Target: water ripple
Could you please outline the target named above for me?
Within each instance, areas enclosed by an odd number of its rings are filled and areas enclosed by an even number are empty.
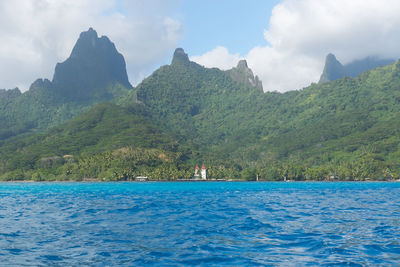
[[[0,183],[0,261],[2,265],[54,265],[59,266],[94,265],[170,265],[179,266],[196,265],[205,266],[300,265],[353,266],[376,265],[400,265],[400,202],[400,183],[32,183]]]

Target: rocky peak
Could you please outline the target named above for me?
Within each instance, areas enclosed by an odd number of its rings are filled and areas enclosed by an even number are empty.
[[[98,39],[98,35],[96,31],[92,28],[90,27],[88,30],[88,31],[80,33],[80,34],[79,38],[77,42],[83,42],[87,41],[91,42],[93,46],[94,46],[97,39]]]
[[[326,62],[336,62],[340,63],[337,59],[335,55],[331,53],[329,53],[326,57]]]
[[[345,76],[343,65],[339,62],[333,54],[329,53],[326,57],[324,69],[319,81],[319,83],[323,83],[339,79]]]
[[[247,61],[243,59],[244,60],[240,60],[238,63],[236,68],[241,70],[245,70],[249,69],[248,66]]]
[[[392,59],[381,59],[374,57],[367,57],[363,59],[356,60],[345,65],[343,65],[338,61],[334,55],[330,53],[326,56],[325,65],[322,75],[321,75],[319,83],[323,83],[336,80],[342,78],[346,76],[351,77],[355,77],[366,71],[374,69],[380,66],[384,66],[396,62]]]
[[[170,64],[174,65],[182,63],[186,64],[184,63],[190,62],[189,59],[188,55],[185,53],[184,49],[180,48],[177,48],[174,53],[172,61],[172,63]]]
[[[29,89],[30,90],[34,90],[40,88],[50,88],[52,87],[52,83],[47,79],[38,79],[33,83],[32,83]]]
[[[116,52],[115,46],[105,35],[99,38],[96,31],[89,27],[89,30],[81,33],[79,38],[76,43],[71,53],[70,57],[85,57],[92,56],[97,53],[100,53],[109,51]]]
[[[326,56],[325,65],[326,67],[330,68],[335,67],[340,68],[344,66],[339,62],[334,54],[330,53]]]
[[[241,84],[257,88],[261,90],[263,90],[262,82],[259,80],[258,76],[254,76],[253,72],[252,71],[248,66],[247,61],[243,59],[238,62],[237,67],[233,68],[232,69],[227,71],[233,80]]]
[[[133,87],[129,82],[126,70],[126,66],[124,58],[117,50],[114,45],[106,36],[98,37],[97,33],[94,29],[90,28],[87,32],[82,32],[73,49],[69,58],[65,61],[56,65],[55,72],[53,78],[53,84],[63,95],[73,99],[87,100],[94,96],[107,99],[107,89],[114,84],[120,84],[129,89]]]

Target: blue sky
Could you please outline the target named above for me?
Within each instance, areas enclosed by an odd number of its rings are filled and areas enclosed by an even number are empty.
[[[263,35],[264,30],[268,28],[269,18],[273,7],[281,1],[273,0],[268,1],[264,0],[238,1],[236,0],[207,0],[197,1],[185,0],[182,4],[176,11],[178,19],[182,19],[183,25],[183,38],[178,44],[192,55],[197,55],[202,54],[218,46],[225,46],[230,52],[245,55],[255,46],[268,44]]]
[[[369,56],[398,59],[400,55],[400,0],[253,0],[249,1],[237,0],[88,0],[82,1],[60,0],[14,0],[12,1],[0,1],[0,32],[2,39],[0,46],[0,88],[10,89],[17,86],[24,91],[28,90],[30,84],[38,78],[47,78],[51,80],[56,63],[64,61],[69,55],[80,33],[92,26],[100,35],[106,35],[112,40],[125,59],[129,78],[132,84],[136,85],[160,66],[169,63],[175,48],[182,47],[189,55],[190,59],[206,67],[216,67],[222,69],[228,69],[234,67],[240,59],[246,59],[250,68],[263,82],[264,90],[282,92],[300,89],[318,81],[324,66],[324,59],[328,53],[333,53],[343,63]]]

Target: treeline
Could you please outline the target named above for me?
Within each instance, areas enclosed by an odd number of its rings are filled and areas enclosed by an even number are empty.
[[[0,176],[1,180],[5,181],[24,180],[45,181],[66,180],[81,181],[86,179],[104,181],[132,181],[138,176],[146,176],[151,180],[167,180],[188,179],[193,177],[194,165],[183,162],[184,155],[180,152],[174,153],[156,149],[126,147],[116,150],[90,155],[82,155],[76,158],[71,155],[57,156],[42,158],[31,168],[21,168],[7,172]],[[307,166],[298,162],[272,162],[268,164],[243,167],[237,164],[228,165],[214,164],[207,165],[207,179],[220,179],[255,180],[276,181],[292,180],[297,181],[304,181],[311,180],[315,181],[334,180],[354,181],[373,180],[388,180],[399,179],[400,175],[399,169],[370,158],[362,158],[357,160],[313,166]]]

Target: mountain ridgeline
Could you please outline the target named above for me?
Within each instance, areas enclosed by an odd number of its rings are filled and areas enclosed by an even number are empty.
[[[32,84],[27,92],[22,93],[17,89],[0,91],[0,122],[2,126],[0,130],[0,143],[7,139],[43,131],[50,127],[67,121],[87,110],[95,104],[104,101],[111,101],[133,89],[128,80],[124,58],[116,49],[114,45],[106,36],[98,37],[96,32],[91,27],[88,31],[82,32],[71,53],[70,57],[65,61],[56,65],[53,80],[43,79],[38,79]]]
[[[22,94],[19,90],[0,90],[1,123],[7,125],[8,136],[3,134],[0,153],[0,176],[4,179],[72,179],[93,178],[105,180],[129,180],[139,175],[145,175],[152,179],[191,178],[194,165],[206,164],[209,178],[230,178],[280,180],[315,180],[330,179],[361,180],[366,178],[381,179],[394,179],[400,176],[400,62],[391,63],[369,59],[344,66],[329,54],[323,75],[326,80],[303,89],[284,93],[263,92],[261,81],[253,73],[244,59],[236,67],[227,71],[204,67],[191,61],[183,49],[176,49],[170,64],[161,67],[134,88],[128,82],[123,58],[106,36],[99,38],[93,29],[81,35],[70,56],[66,61],[57,65],[53,80],[39,80],[33,83],[29,91]]]
[[[190,61],[183,49],[177,49],[174,54],[171,65],[164,66],[157,70],[136,87],[137,99],[149,108],[154,116],[159,120],[159,124],[163,125],[186,142],[191,143],[194,147],[218,144],[220,140],[234,135],[238,131],[244,130],[240,126],[243,121],[237,116],[244,116],[248,115],[247,108],[251,106],[251,102],[264,94],[249,78],[248,67],[241,69],[235,68],[231,71],[225,72],[215,68],[209,69]],[[250,70],[251,78],[254,78]]]
[[[369,57],[351,62],[343,66],[336,58],[333,54],[328,54],[326,58],[325,65],[323,72],[320,78],[319,83],[323,83],[333,81],[345,77],[352,77],[354,78],[362,73],[366,71],[375,69],[376,68],[395,63],[395,59],[382,59],[375,57]]]

